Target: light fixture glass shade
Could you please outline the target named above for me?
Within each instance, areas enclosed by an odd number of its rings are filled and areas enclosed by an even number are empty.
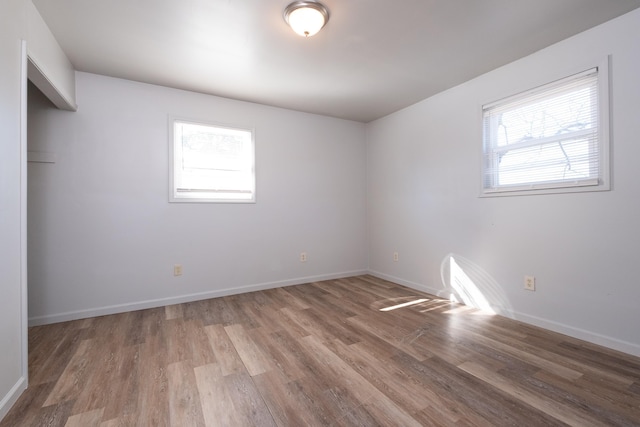
[[[321,30],[329,19],[329,13],[325,6],[320,3],[309,1],[297,1],[285,7],[284,16],[285,20],[296,33],[302,36],[307,37],[313,36]]]

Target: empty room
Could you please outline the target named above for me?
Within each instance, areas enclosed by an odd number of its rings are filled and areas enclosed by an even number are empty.
[[[0,24],[0,426],[508,426],[640,426],[640,284],[634,268],[640,264],[640,183],[637,162],[640,157],[640,0],[443,1],[141,0],[3,0]]]

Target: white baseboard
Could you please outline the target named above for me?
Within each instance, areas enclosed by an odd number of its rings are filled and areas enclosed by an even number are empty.
[[[27,386],[27,379],[22,376],[6,395],[2,399],[0,402],[0,420],[2,420],[16,402],[22,393],[26,390]]]
[[[442,295],[443,290],[431,287],[390,275],[371,270],[360,270],[332,274],[304,277],[279,281],[256,284],[239,287],[151,300],[102,307],[29,318],[29,326],[34,326],[125,312],[157,307],[262,290],[280,287],[296,285],[318,281],[335,279],[367,274],[443,298],[448,298],[448,295]],[[640,357],[640,345],[599,334],[561,323],[511,310],[501,310],[494,306],[497,313],[503,316],[569,336],[629,354]],[[3,410],[0,406],[0,416]]]
[[[35,326],[62,322],[138,310],[152,308],[219,297],[268,289],[296,285],[325,280],[329,280],[367,274],[366,270],[353,271],[315,276],[310,276],[287,280],[247,285],[246,286],[189,294],[157,299],[94,308],[34,317],[29,318],[29,326]]]
[[[499,315],[516,320],[585,341],[615,350],[632,355],[640,357],[640,345],[610,337],[565,324],[515,311],[492,306]],[[367,274],[421,291],[445,298],[449,297],[445,295],[441,295],[442,289],[431,288],[427,286],[375,271],[369,270]]]
[[[369,270],[367,273],[378,278],[402,285],[410,288],[431,294],[435,296],[446,298],[448,299],[448,296],[442,295],[443,289],[430,288],[430,287],[425,285],[409,281],[393,276],[378,272],[377,271]]]
[[[519,321],[576,338],[595,344],[636,356],[640,357],[640,345],[610,337],[564,324],[530,315],[518,312],[513,312],[513,318]]]

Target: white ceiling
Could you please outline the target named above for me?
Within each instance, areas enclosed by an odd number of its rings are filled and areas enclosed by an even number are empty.
[[[282,12],[290,0],[32,0],[74,66],[78,70],[364,122],[381,117],[582,31],[639,7],[639,0],[322,0],[331,12],[330,21],[318,35],[305,39],[295,34],[284,22]]]

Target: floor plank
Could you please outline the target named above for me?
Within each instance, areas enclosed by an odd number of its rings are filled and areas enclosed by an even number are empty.
[[[357,276],[37,327],[29,329],[29,360],[30,386],[1,422],[0,427],[43,426],[303,426],[382,426],[403,425],[468,426],[597,426],[640,426],[640,358],[487,313],[370,276]]]
[[[169,397],[169,404],[170,424],[173,426],[204,426],[204,420],[199,392],[196,381],[194,370],[189,361],[182,361],[169,364],[167,370]]]

